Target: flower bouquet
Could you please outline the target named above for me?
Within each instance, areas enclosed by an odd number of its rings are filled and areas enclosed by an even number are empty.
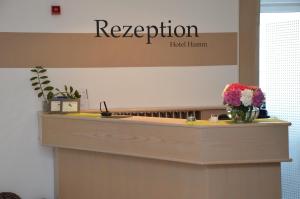
[[[238,83],[233,83],[226,86],[223,92],[223,102],[227,107],[228,112],[228,116],[235,122],[243,123],[247,122],[251,122],[255,119],[256,119],[259,113],[259,109],[260,107],[263,103],[265,99],[265,97],[261,89],[255,86],[248,86]]]

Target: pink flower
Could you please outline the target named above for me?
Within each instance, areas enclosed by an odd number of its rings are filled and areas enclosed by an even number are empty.
[[[226,104],[232,106],[240,106],[241,104],[241,90],[237,89],[238,90],[228,90],[225,92],[224,93],[224,104]]]
[[[258,107],[260,107],[264,101],[265,99],[264,95],[260,88],[256,89],[253,95],[253,99],[252,100],[253,106]]]

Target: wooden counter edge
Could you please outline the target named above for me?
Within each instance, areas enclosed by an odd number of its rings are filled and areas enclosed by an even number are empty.
[[[130,154],[124,153],[118,153],[101,150],[103,151],[100,151],[91,149],[76,147],[68,147],[52,144],[46,144],[42,143],[43,146],[53,147],[55,148],[68,149],[75,150],[92,152],[120,156],[124,156],[134,158],[140,158],[154,160],[158,160],[163,161],[180,163],[185,164],[190,164],[203,166],[218,165],[231,165],[236,164],[240,165],[249,164],[262,164],[286,162],[292,162],[292,159],[279,159],[259,160],[252,160],[232,161],[209,161],[205,162],[193,161],[187,161],[182,159],[170,158],[164,158],[154,157],[147,155],[148,156],[139,155],[135,155],[131,153]]]

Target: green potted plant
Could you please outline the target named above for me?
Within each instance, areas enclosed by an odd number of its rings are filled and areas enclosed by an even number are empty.
[[[80,99],[81,95],[79,94],[78,90],[76,90],[71,86],[68,87],[67,85],[64,86],[64,90],[63,91],[57,88],[55,88],[50,84],[51,82],[48,77],[47,74],[47,69],[42,66],[35,66],[35,67],[31,69],[32,75],[31,79],[30,77],[31,84],[33,88],[38,94],[37,93],[38,98],[42,98],[43,100],[43,111],[47,112],[50,108],[50,101],[57,98],[62,99]]]

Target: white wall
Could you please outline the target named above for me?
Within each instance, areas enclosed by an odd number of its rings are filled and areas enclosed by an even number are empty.
[[[0,69],[0,89],[1,93],[0,106],[0,185],[0,191],[12,191],[21,194],[26,199],[39,199],[43,197],[52,198],[53,180],[53,163],[52,152],[50,148],[40,146],[38,142],[37,119],[37,111],[40,107],[38,101],[33,95],[28,80],[29,75],[27,70],[13,69]]]
[[[150,1],[132,0],[125,1],[119,0],[74,0],[70,1],[64,0],[57,0],[62,7],[62,16],[51,16],[49,11],[51,3],[55,0],[28,0],[24,1],[12,0],[0,0],[0,32],[95,32],[94,19],[107,19],[112,24],[154,24],[171,19],[174,24],[194,24],[198,25],[200,32],[238,32],[238,0],[154,0]],[[125,68],[71,69],[49,69],[49,75],[55,86],[61,87],[67,83],[83,89],[88,87],[91,107],[96,107],[98,99],[106,99],[111,107],[192,106],[217,105],[221,104],[220,94],[225,84],[238,80],[238,66],[233,66],[183,67]],[[50,148],[40,146],[38,142],[37,113],[41,106],[30,86],[30,73],[28,69],[9,69],[1,68],[0,73],[0,169],[0,191],[13,191],[19,193],[23,199],[38,199],[42,198],[53,199],[53,163],[52,152]]]
[[[221,66],[199,67],[186,67],[167,67],[133,68],[93,69],[49,69],[49,76],[55,80],[55,86],[60,87],[65,84],[70,84],[82,90],[88,88],[91,109],[99,107],[99,100],[106,100],[110,107],[134,107],[187,106],[210,106],[221,105],[222,102],[221,93],[226,84],[238,78],[237,70],[235,66]]]
[[[63,0],[28,0],[24,1],[14,0],[0,0],[0,31],[17,32],[88,32],[95,33],[95,24],[94,19],[106,19],[112,24],[128,24],[137,25],[158,24],[162,21],[166,21],[169,19],[178,24],[192,24],[198,25],[201,32],[238,32],[238,0],[150,0],[94,0]],[[62,7],[62,16],[51,16],[50,11],[50,5],[54,2],[59,2]]]

